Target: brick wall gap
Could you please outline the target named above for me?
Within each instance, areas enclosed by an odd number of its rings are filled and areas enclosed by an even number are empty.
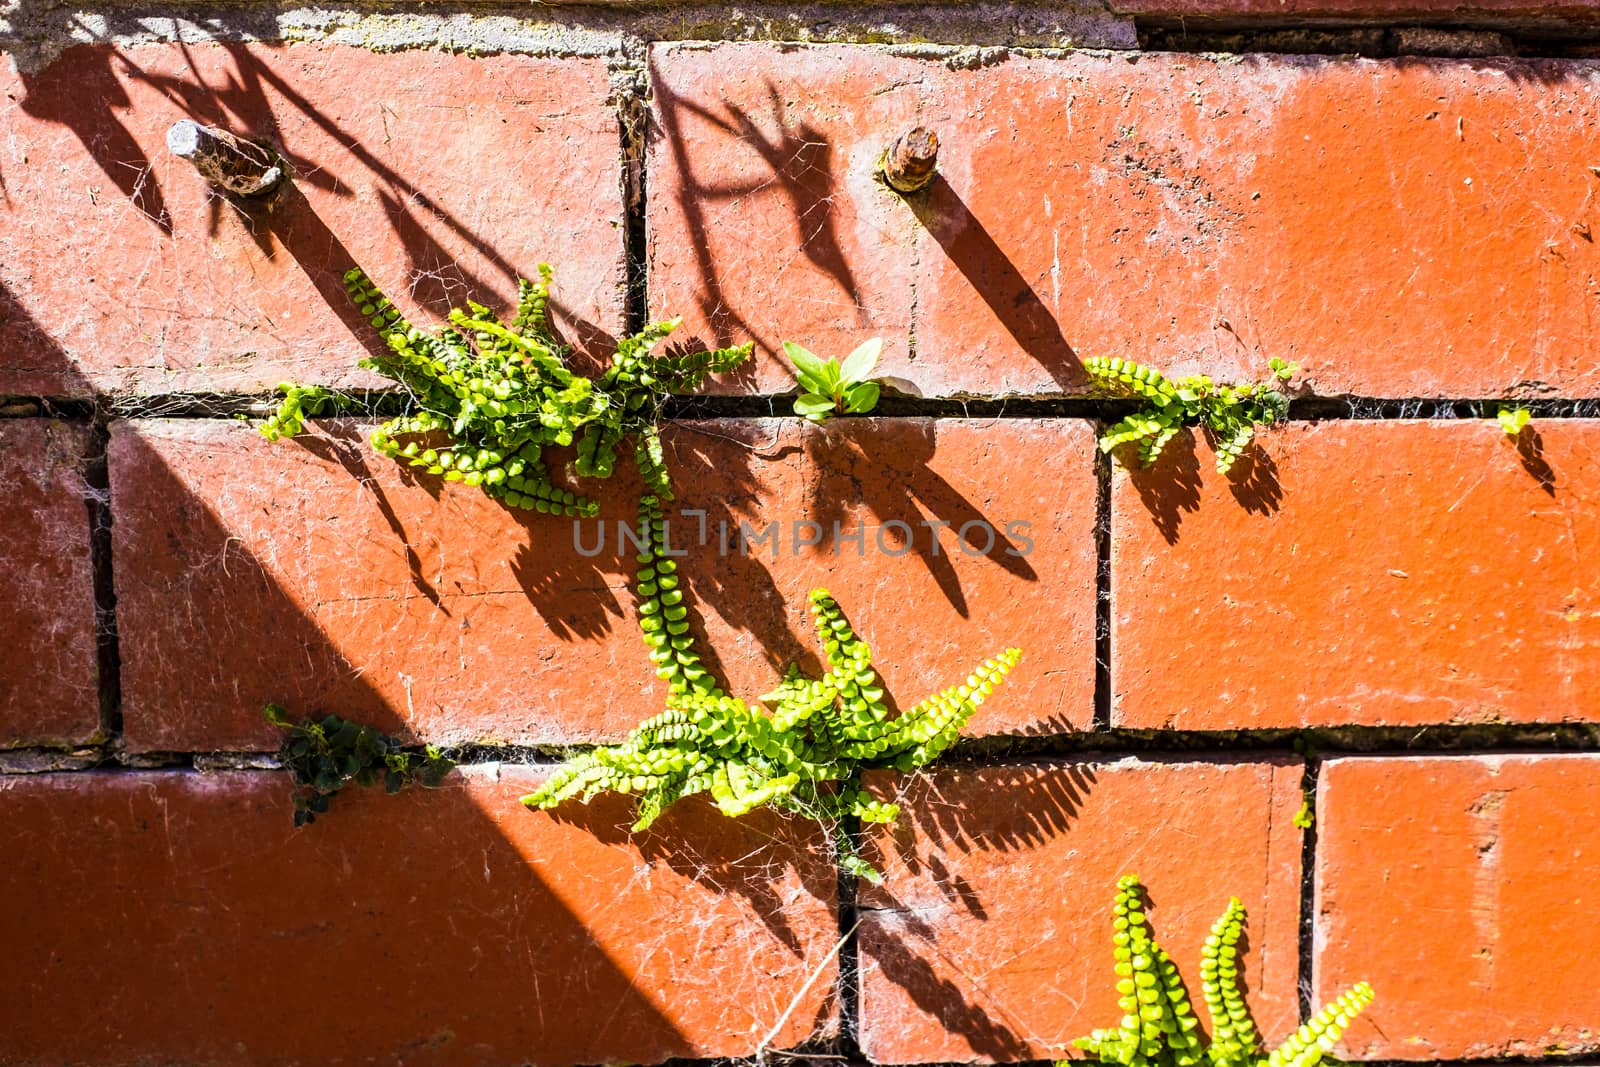
[[[1431,398],[1425,397],[1391,398],[1343,395],[1299,397],[1290,402],[1289,421],[1369,421],[1374,420],[1395,421],[1467,419],[1492,419],[1503,407],[1518,406],[1527,409],[1535,420],[1583,419],[1600,417],[1600,398]]]
[[[43,64],[64,48],[81,42],[123,46],[182,41],[325,41],[384,51],[422,49],[577,58],[622,56],[634,42],[706,43],[755,42],[788,45],[856,44],[927,58],[969,62],[963,50],[1007,48],[1060,53],[1076,49],[1128,51],[1139,47],[1134,20],[1092,0],[972,0],[963,4],[924,3],[754,0],[736,7],[707,2],[649,4],[597,3],[526,5],[458,0],[418,11],[370,0],[331,7],[251,7],[202,1],[167,5],[158,12],[118,2],[76,19],[70,7],[19,13],[0,34],[0,47],[19,54],[27,67]]]
[[[1318,729],[1277,729],[1220,731],[1147,730],[1119,728],[1035,736],[1001,735],[960,740],[941,760],[941,765],[991,765],[1030,760],[1139,757],[1180,759],[1233,754],[1247,759],[1267,753],[1299,757],[1300,751],[1314,751],[1324,756],[1365,755],[1405,757],[1427,754],[1539,754],[1600,752],[1600,723],[1555,724],[1364,726]]]
[[[84,423],[93,420],[97,408],[92,400],[58,397],[32,397],[16,396],[12,397],[0,397],[0,420],[13,419],[47,418]]]
[[[1298,936],[1298,981],[1297,990],[1299,1017],[1302,1023],[1309,1021],[1319,1006],[1314,1003],[1315,929],[1316,904],[1315,885],[1318,821],[1315,815],[1315,800],[1318,795],[1317,785],[1321,766],[1321,760],[1314,756],[1306,760],[1301,785],[1303,796],[1312,803],[1314,815],[1311,824],[1302,830],[1301,879]]]
[[[629,62],[612,70],[613,83],[617,86],[616,109],[619,127],[620,175],[624,218],[623,235],[625,281],[624,304],[624,328],[629,335],[640,332],[648,324],[648,255],[646,146],[649,117],[649,88],[646,69],[642,62]]]
[[[1600,398],[1396,398],[1332,395],[1298,397],[1290,403],[1289,422],[1462,420],[1493,419],[1502,407],[1525,407],[1536,420],[1552,421],[1600,418]],[[89,422],[100,412],[115,419],[213,419],[264,418],[277,409],[278,398],[267,394],[179,393],[111,395],[92,400],[34,397],[0,400],[0,419],[47,417]],[[1114,422],[1138,409],[1138,403],[1122,399],[1073,396],[919,397],[888,395],[868,416],[842,415],[836,418],[1082,419]],[[662,414],[665,420],[792,417],[793,394],[752,394],[748,395],[689,395],[669,397]],[[403,393],[385,390],[356,390],[343,393],[346,417],[388,418],[407,412],[411,400]],[[644,314],[642,303],[629,309],[629,328],[633,330],[632,316]]]
[[[1165,762],[1255,760],[1265,757],[1301,758],[1302,751],[1313,751],[1322,759],[1352,756],[1404,759],[1424,755],[1478,756],[1600,753],[1600,723],[1463,725],[1351,727],[1313,730],[1205,731],[1107,729],[1039,736],[999,735],[961,739],[935,766],[977,768],[1057,761],[1138,759]],[[99,768],[130,770],[185,768],[210,771],[277,768],[273,751],[161,751],[129,753],[111,748],[19,748],[0,753],[0,773],[36,773],[40,770]],[[552,767],[600,745],[528,746],[471,744],[441,747],[463,769],[511,765]],[[403,751],[421,754],[422,745],[409,745]]]
[[[103,416],[93,421],[84,466],[84,477],[89,489],[85,501],[90,534],[90,547],[96,643],[96,666],[100,721],[100,740],[114,744],[119,741],[122,733],[121,682],[121,663],[116,616],[116,599],[113,575],[112,530],[113,517],[107,455],[109,424]]]
[[[860,966],[859,930],[861,911],[859,904],[859,878],[845,869],[838,861],[839,842],[835,842],[838,889],[838,929],[842,944],[837,957],[837,975],[834,993],[839,1015],[839,1031],[831,1052],[852,1061],[864,1059],[860,1044]],[[862,836],[860,819],[847,817],[839,830],[856,854],[860,855]]]
[[[1030,55],[1066,55],[1074,51],[1340,55],[1478,58],[1493,56],[1566,59],[1600,55],[1600,20],[1582,17],[1494,15],[1408,16],[1402,19],[1129,16],[1094,3],[1049,3],[1042,0],[976,0],[966,3],[788,3],[760,0],[734,8],[710,3],[662,3],[644,7],[621,3],[546,4],[531,16],[527,6],[460,1],[397,17],[394,6],[380,2],[349,3],[333,8],[251,8],[207,2],[163,7],[159,20],[139,6],[118,4],[96,9],[89,21],[73,20],[67,7],[16,16],[0,36],[0,46],[33,68],[76,42],[128,46],[171,41],[324,41],[386,51],[411,49],[578,58],[617,57],[646,42],[712,45],[727,42],[757,42],[792,46],[855,45],[960,65],[993,61],[995,49]]]
[[[89,771],[104,763],[108,758],[103,746],[90,745],[64,749],[36,747],[13,748],[0,751],[0,776]]]
[[[1432,18],[1412,16],[1394,19],[1296,18],[1200,18],[1169,16],[1136,17],[1140,51],[1230,54],[1349,55],[1380,59],[1408,56],[1453,59],[1508,57],[1531,59],[1591,58],[1600,44],[1600,21],[1552,17]]]
[[[1098,732],[1110,731],[1113,725],[1112,716],[1113,599],[1112,524],[1112,494],[1113,476],[1111,456],[1095,448],[1093,456],[1096,485],[1095,544],[1097,561],[1096,576],[1095,633],[1095,673],[1093,729]],[[1096,427],[1097,434],[1105,428],[1102,423]]]

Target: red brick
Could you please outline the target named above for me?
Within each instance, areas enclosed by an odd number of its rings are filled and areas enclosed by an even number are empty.
[[[1118,1022],[1110,910],[1118,877],[1139,875],[1149,891],[1154,931],[1198,997],[1199,952],[1204,938],[1232,895],[1238,895],[1251,914],[1245,970],[1256,1020],[1274,1042],[1296,1027],[1301,837],[1290,819],[1300,803],[1301,766],[1291,761],[1203,762],[1125,760],[940,769],[909,780],[874,775],[877,795],[899,795],[906,810],[898,824],[869,829],[866,856],[886,875],[883,888],[863,887],[860,939],[862,1048],[875,1063],[1014,1061],[1060,1057],[1074,1039]]]
[[[1263,376],[1269,356],[1298,361],[1321,393],[1485,396],[1516,388],[1591,396],[1600,386],[1593,282],[1600,256],[1586,232],[1600,230],[1600,108],[1582,63],[1252,57],[1246,62],[1186,55],[1023,57],[969,72],[871,49],[730,44],[713,47],[661,45],[651,53],[657,135],[650,153],[651,300],[655,311],[689,314],[695,330],[758,341],[764,363],[748,385],[783,390],[793,380],[775,350],[787,338],[837,356],[873,333],[887,336],[884,368],[927,395],[1082,392],[1081,358],[1116,355],[1234,379]],[[920,121],[941,134],[940,181],[914,206],[902,203],[871,174],[881,148],[896,131]]]
[[[437,315],[466,296],[502,304],[514,296],[516,276],[547,260],[557,267],[557,295],[571,335],[615,334],[621,321],[622,248],[617,132],[603,60],[453,55],[415,51],[387,55],[335,44],[233,44],[74,47],[41,71],[0,74],[0,86],[15,103],[0,113],[7,195],[0,198],[0,342],[7,351],[0,392],[80,395],[97,390],[264,390],[285,379],[356,385],[377,381],[354,366],[376,341],[347,307],[339,276],[357,261],[409,308]],[[185,116],[264,137],[287,153],[298,179],[271,207],[248,218],[210,193],[198,173],[165,149],[166,128]]]
[[[370,452],[359,427],[342,422],[304,444],[269,444],[241,423],[149,420],[114,426],[111,454],[126,739],[133,750],[275,748],[279,733],[260,719],[261,704],[273,700],[296,711],[337,710],[389,730],[441,742],[569,743],[615,739],[660,707],[663,694],[635,628],[630,592],[633,548],[618,537],[617,521],[631,524],[638,486],[621,473],[604,497],[604,549],[588,559],[579,552],[571,520],[515,516],[473,489],[422,478]],[[715,660],[733,691],[753,696],[770,690],[795,658],[814,667],[817,653],[804,603],[809,588],[828,586],[875,649],[889,691],[905,703],[966,677],[972,667],[1012,644],[1027,650],[1012,679],[968,726],[971,733],[1060,730],[1092,721],[1094,581],[1092,438],[1085,424],[1070,421],[840,420],[817,429],[790,419],[689,423],[670,428],[668,449],[683,508],[705,508],[706,546],[699,548],[699,517],[673,515],[674,540],[690,553],[682,568]],[[782,540],[741,548],[741,522],[757,537],[774,521]],[[601,526],[587,521],[576,532],[591,553],[601,541]],[[797,536],[821,541],[796,551]],[[998,532],[990,549],[983,522]]]
[[[1529,432],[1541,447],[1521,454],[1492,420],[1298,424],[1264,434],[1254,470],[1236,468],[1234,481],[1215,474],[1211,451],[1178,437],[1151,471],[1117,471],[1113,496],[1113,719],[1124,727],[1197,729],[1443,723],[1595,721],[1600,715],[1594,695],[1600,685],[1600,586],[1590,562],[1600,550],[1600,526],[1586,494],[1600,476],[1600,425],[1590,420],[1536,420]]]
[[[1600,1051],[1600,949],[1587,931],[1600,877],[1600,832],[1592,815],[1600,806],[1600,759],[1592,755],[1344,758],[1326,763],[1319,781],[1315,985],[1319,1002],[1358,980],[1370,980],[1378,998],[1347,1035],[1346,1048],[1362,1058],[1420,1060]]]
[[[0,519],[0,669],[0,748],[28,745],[64,745],[94,740],[100,729],[94,597],[84,460],[88,440],[85,428],[42,419],[0,420],[0,497],[6,504]]]
[[[627,840],[623,806],[607,802],[555,819],[516,803],[542,776],[532,768],[490,766],[451,776],[444,788],[384,796],[381,789],[352,789],[312,826],[293,828],[287,774],[160,772],[27,776],[0,780],[0,840],[9,859],[0,871],[0,919],[9,961],[0,979],[8,1022],[0,1031],[0,1061],[97,1065],[191,1062],[221,1065],[398,1063],[487,1065],[657,1062],[669,1056],[748,1056],[774,1030],[773,1048],[785,1048],[833,1025],[829,952],[838,937],[834,875],[821,837],[800,820],[726,819],[706,804],[674,812],[636,842]]]

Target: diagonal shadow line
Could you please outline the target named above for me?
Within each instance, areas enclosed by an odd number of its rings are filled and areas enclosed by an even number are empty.
[[[1080,360],[1067,341],[1055,317],[955,189],[942,175],[937,175],[924,193],[908,199],[915,215],[1021,350],[1039,362],[1060,387],[1082,388],[1088,382]]]
[[[1022,580],[1037,581],[1039,576],[1011,536],[931,466],[937,447],[937,424],[931,419],[875,419],[871,420],[839,420],[807,435],[804,443],[812,462],[822,471],[840,471],[848,483],[848,492],[839,493],[823,482],[817,485],[810,499],[815,518],[827,529],[845,518],[845,500],[862,502],[881,523],[896,521],[927,524],[923,514],[931,514],[948,527],[943,538],[935,531],[912,537],[907,547],[933,576],[949,603],[965,619],[971,612],[952,559],[964,550],[956,543],[962,530],[973,524],[993,533],[992,543],[985,544],[984,559]],[[892,472],[889,476],[867,475],[869,471]]]
[[[964,1039],[973,1055],[997,1063],[1013,1063],[1030,1059],[1028,1046],[1013,1028],[971,1000],[959,984],[939,974],[926,958],[906,946],[906,934],[929,949],[937,949],[937,931],[910,911],[902,909],[896,906],[884,910],[884,918],[863,925],[859,942],[861,951],[885,979],[904,990],[918,1009],[937,1020],[944,1029]]]

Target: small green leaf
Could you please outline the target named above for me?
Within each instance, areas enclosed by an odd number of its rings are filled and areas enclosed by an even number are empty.
[[[1509,436],[1515,438],[1531,423],[1531,412],[1525,408],[1518,406],[1509,408],[1501,408],[1497,416],[1500,427]]]
[[[873,338],[860,345],[845,358],[841,366],[842,379],[847,384],[865,381],[878,362],[883,346],[882,339]]]
[[[794,410],[796,414],[813,419],[824,418],[835,411],[835,403],[831,398],[814,393],[808,392],[797,398],[794,403]]]
[[[1309,829],[1314,825],[1315,817],[1311,801],[1308,797],[1303,802],[1300,808],[1294,816],[1292,821],[1294,826],[1301,829]]]
[[[845,392],[844,397],[847,411],[857,413],[867,413],[874,409],[879,399],[880,387],[876,381],[864,381],[848,387]]]
[[[785,341],[782,346],[787,356],[796,369],[798,378],[803,388],[811,392],[827,392],[826,362],[795,342]]]

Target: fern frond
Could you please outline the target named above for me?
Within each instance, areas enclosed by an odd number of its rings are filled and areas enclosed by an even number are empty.
[[[381,452],[448,479],[476,486],[510,506],[569,516],[597,514],[595,502],[556,486],[537,458],[541,447],[579,445],[575,468],[580,477],[610,477],[621,442],[635,437],[634,455],[649,487],[658,497],[670,499],[671,487],[655,419],[667,393],[698,386],[708,373],[730,369],[750,356],[751,346],[665,357],[651,356],[649,350],[671,331],[677,320],[655,324],[621,341],[607,371],[593,380],[567,367],[568,349],[554,334],[549,315],[551,270],[541,263],[539,283],[520,281],[516,315],[507,326],[488,308],[473,301],[448,313],[449,325],[433,335],[413,327],[359,268],[350,270],[343,281],[352,301],[384,339],[390,352],[361,361],[362,365],[398,381],[409,393],[417,408],[404,419],[387,422],[373,441]],[[261,431],[272,438],[293,433],[323,394],[314,388],[296,387]]]
[[[1117,358],[1092,357],[1084,362],[1085,369],[1096,382],[1105,386],[1120,389],[1159,404],[1170,402],[1177,394],[1177,388],[1155,369],[1138,363]]]
[[[651,496],[641,498],[638,537],[642,547],[636,558],[637,565],[635,587],[640,628],[659,677],[666,681],[674,693],[694,692],[708,696],[721,696],[722,691],[705,667],[695,646],[674,559],[667,557],[665,538],[666,528],[658,500]]]
[[[541,281],[535,283],[525,279],[519,279],[517,313],[512,322],[512,327],[519,335],[529,338],[547,338],[553,336],[553,330],[548,311],[550,288],[553,278],[553,270],[548,263],[540,263],[535,267]]]
[[[860,773],[868,767],[891,767],[910,770],[926,765],[953,744],[971,714],[1004,679],[1022,654],[1013,648],[983,663],[964,683],[930,697],[895,719],[891,717],[867,642],[857,634],[833,597],[823,588],[809,594],[811,615],[826,666],[821,678],[808,678],[793,664],[778,687],[760,699],[772,707],[771,714],[726,694],[711,676],[697,651],[674,560],[667,557],[666,529],[657,498],[647,495],[640,503],[635,591],[640,629],[659,676],[668,682],[667,709],[639,724],[622,743],[581,755],[523,802],[544,809],[607,790],[640,796],[635,829],[646,829],[665,808],[682,796],[708,791],[721,812],[736,817],[763,805],[808,813],[820,819],[887,822],[899,817],[899,806],[869,798],[860,789]],[[866,877],[871,868],[842,854],[846,867]]]
[[[1237,945],[1242,933],[1246,915],[1239,898],[1231,898],[1226,910],[1213,926],[1202,950],[1201,973],[1203,995],[1210,1016],[1212,1041],[1209,1052],[1210,1060],[1216,1067],[1247,1067],[1258,1059],[1261,1053],[1258,1033],[1238,983],[1239,962]]]
[[[1315,1067],[1334,1046],[1353,1018],[1373,1000],[1374,994],[1369,984],[1361,982],[1346,991],[1320,1011],[1265,1061],[1266,1067]]]
[[[1143,408],[1126,416],[1101,434],[1098,446],[1107,454],[1126,444],[1136,444],[1141,465],[1151,466],[1182,425],[1205,426],[1217,442],[1217,470],[1225,475],[1261,428],[1280,422],[1288,415],[1288,396],[1266,384],[1216,384],[1209,376],[1195,375],[1172,381],[1151,367],[1122,359],[1096,357],[1086,360],[1083,366],[1097,384],[1145,401]],[[1275,380],[1286,380],[1293,372],[1292,366],[1275,360],[1271,363]]]
[[[1117,1029],[1099,1029],[1073,1043],[1102,1063],[1127,1067],[1195,1067],[1204,1059],[1209,1067],[1314,1067],[1334,1045],[1353,1017],[1373,999],[1371,987],[1362,982],[1328,1005],[1279,1049],[1266,1056],[1240,987],[1238,945],[1246,918],[1242,904],[1235,897],[1213,927],[1202,951],[1201,973],[1204,998],[1211,1020],[1211,1044],[1204,1046],[1191,1003],[1175,964],[1155,941],[1144,908],[1144,889],[1135,875],[1119,879],[1113,914],[1115,968],[1122,1018]],[[1056,1067],[1070,1067],[1071,1061],[1060,1061]]]
[[[283,437],[292,437],[301,433],[306,418],[322,414],[336,399],[332,392],[320,386],[302,386],[283,382],[278,388],[285,395],[277,410],[259,426],[259,432],[270,441],[275,441]]]
[[[708,375],[734,370],[753,355],[753,341],[741,345],[712,350],[661,356],[655,358],[654,373],[670,392],[679,392],[698,388]]]

